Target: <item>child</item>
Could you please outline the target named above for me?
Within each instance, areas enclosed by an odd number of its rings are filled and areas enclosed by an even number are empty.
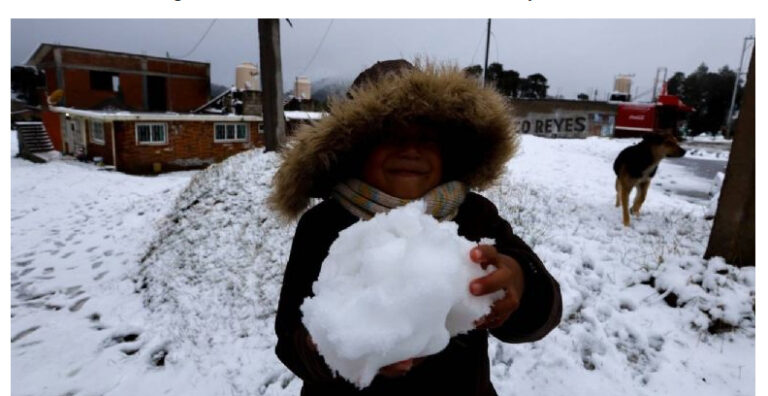
[[[490,380],[487,334],[510,344],[540,340],[559,323],[562,309],[559,287],[533,251],[512,230],[489,200],[468,190],[487,188],[502,173],[518,142],[512,132],[510,112],[503,99],[492,90],[479,87],[477,82],[453,67],[429,65],[415,67],[403,60],[379,62],[356,78],[347,100],[334,103],[329,116],[299,132],[284,155],[284,161],[275,177],[271,204],[286,217],[295,217],[308,206],[311,196],[324,200],[307,211],[299,219],[284,277],[275,325],[278,340],[276,352],[281,361],[303,381],[302,395],[344,395],[351,394],[382,395],[426,394],[449,395],[496,395]],[[356,222],[416,199],[425,199],[430,214],[443,221],[456,221],[461,236],[478,243],[481,238],[493,238],[496,245],[479,245],[468,254],[479,265],[493,265],[497,270],[467,285],[471,293],[482,296],[503,289],[507,295],[494,303],[490,314],[477,322],[477,329],[452,338],[446,348],[438,354],[410,359],[382,368],[370,386],[360,391],[341,377],[334,376],[317,351],[301,321],[300,305],[307,296],[338,233]]]

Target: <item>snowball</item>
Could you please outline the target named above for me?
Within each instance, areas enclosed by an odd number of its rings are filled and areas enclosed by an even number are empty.
[[[453,222],[439,222],[425,213],[424,201],[418,201],[357,223],[343,231],[331,246],[313,288],[314,297],[308,297],[301,307],[303,322],[329,367],[360,388],[368,387],[380,368],[406,359],[436,354],[446,347],[450,337],[473,330],[475,321],[490,312],[491,303],[503,295],[501,291],[481,297],[470,295],[469,282],[495,270],[491,265],[485,270],[469,259],[469,252],[476,244],[458,235],[458,225]]]

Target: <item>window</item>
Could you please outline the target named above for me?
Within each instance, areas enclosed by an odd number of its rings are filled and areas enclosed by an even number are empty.
[[[103,145],[105,143],[104,136],[104,126],[103,122],[97,121],[91,121],[90,130],[90,134],[91,142]]]
[[[138,144],[153,144],[158,145],[167,144],[166,124],[162,123],[141,123],[136,125],[136,138]]]
[[[214,142],[220,143],[227,142],[244,142],[248,141],[248,126],[244,123],[219,123],[214,125]]]
[[[116,92],[119,90],[119,75],[115,73],[110,72],[94,71],[90,71],[90,86],[91,90],[105,91],[109,91]]]

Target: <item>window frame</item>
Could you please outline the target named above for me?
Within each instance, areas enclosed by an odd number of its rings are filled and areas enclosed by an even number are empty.
[[[120,78],[118,73],[96,70],[89,70],[89,87],[91,91],[110,92],[118,92],[119,88],[119,82]],[[118,86],[115,86],[115,77],[117,78]]]
[[[89,120],[89,134],[90,142],[96,144],[105,145],[105,139],[104,122],[95,120]],[[95,127],[96,123],[100,125],[101,135],[100,139],[96,137],[94,133],[96,129]]]
[[[153,146],[168,145],[168,128],[167,123],[155,122],[141,122],[139,123],[135,123],[135,137],[137,145],[149,145]],[[158,126],[158,125],[163,127],[163,132],[164,141],[156,141],[152,140],[152,126]],[[150,141],[141,141],[139,137],[139,126],[148,126],[150,129]]]
[[[246,143],[250,141],[250,128],[249,123],[245,122],[219,122],[213,124],[213,135],[214,143]],[[224,131],[225,139],[217,139],[217,128],[220,126],[224,126],[225,130]],[[245,134],[244,138],[237,138],[237,128],[240,125],[244,126],[245,130]],[[230,139],[226,137],[227,133],[227,126],[231,125],[234,129],[234,138]]]

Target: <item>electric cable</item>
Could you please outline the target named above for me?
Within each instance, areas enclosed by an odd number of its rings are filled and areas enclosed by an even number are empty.
[[[217,20],[218,19],[213,19],[208,27],[201,37],[197,42],[192,48],[192,49],[182,56],[178,57],[178,58],[182,59],[186,58],[193,53],[202,42],[210,31],[213,26]]]
[[[305,67],[301,72],[300,75],[304,75],[307,69],[311,66],[324,42],[330,29],[333,24],[334,20],[332,19],[326,29],[322,37],[320,42],[317,47],[314,53],[308,63]]]

